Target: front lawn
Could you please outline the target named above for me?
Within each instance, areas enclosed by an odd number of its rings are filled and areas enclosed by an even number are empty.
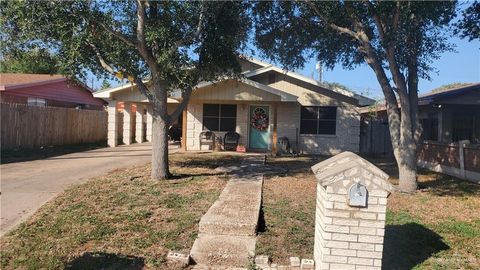
[[[18,228],[1,239],[1,269],[168,269],[165,260],[166,254],[170,249],[188,253],[197,235],[199,220],[217,198],[224,186],[227,178],[223,175],[217,175],[213,169],[218,166],[238,163],[241,156],[233,154],[188,154],[179,153],[171,155],[171,171],[178,176],[177,179],[158,182],[149,179],[150,171],[149,165],[115,171],[105,176],[93,179],[84,184],[72,188],[45,205],[32,217]]]
[[[384,269],[480,269],[480,208],[480,186],[445,175],[420,170],[419,179],[421,189],[413,195],[394,193],[388,199],[387,221],[384,254]],[[258,254],[269,254],[275,263],[287,264],[289,256],[313,258],[315,197],[316,181],[309,167],[324,158],[315,157],[283,158],[269,159],[270,164],[290,169],[286,175],[267,177],[264,184],[263,203],[264,224],[258,238],[256,250]],[[398,173],[392,161],[377,159],[372,161],[392,176],[391,182],[398,183]]]

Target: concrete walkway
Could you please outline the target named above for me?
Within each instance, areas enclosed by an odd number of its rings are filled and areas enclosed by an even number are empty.
[[[262,187],[264,174],[273,172],[271,167],[264,166],[264,155],[247,156],[240,166],[225,167],[218,168],[217,171],[229,173],[231,177],[218,199],[201,219],[199,226],[199,235],[194,244],[191,250],[190,255],[193,261],[197,264],[195,269],[224,269],[242,267],[246,267],[255,254],[256,234],[260,211],[262,195]]]
[[[151,158],[151,143],[146,143],[110,148],[105,148],[53,157],[41,160],[13,163],[0,165],[0,179],[1,193],[0,197],[1,209],[0,236],[4,234],[26,219],[45,203],[63,191],[72,184],[79,184],[93,177],[99,176],[115,169],[147,163]]]

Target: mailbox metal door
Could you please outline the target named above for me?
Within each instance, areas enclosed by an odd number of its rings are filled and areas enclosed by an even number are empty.
[[[358,207],[367,207],[368,191],[366,188],[366,186],[359,183],[354,183],[350,188],[348,194],[348,202],[349,206]]]

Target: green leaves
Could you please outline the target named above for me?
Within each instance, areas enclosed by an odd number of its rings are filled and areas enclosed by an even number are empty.
[[[252,10],[255,17],[255,43],[267,57],[278,62],[291,69],[301,67],[310,57],[314,56],[326,66],[331,69],[336,64],[340,64],[346,68],[351,68],[358,64],[364,63],[365,52],[360,43],[357,35],[365,34],[370,44],[382,62],[386,63],[385,55],[388,46],[394,43],[396,59],[402,71],[406,73],[408,58],[418,58],[418,65],[420,69],[420,76],[428,79],[428,72],[432,70],[431,60],[438,58],[442,52],[452,50],[453,46],[447,41],[450,23],[455,15],[456,2],[450,1],[436,2],[414,1],[410,2],[382,1],[347,2],[341,1],[321,1],[289,2],[275,1],[257,3]],[[397,9],[399,14],[397,18],[395,16]],[[354,32],[350,35],[347,31]],[[362,25],[356,25],[356,21]]]
[[[99,57],[115,71],[121,71],[127,74],[144,79],[149,78],[152,72],[144,56],[139,52],[137,4],[133,1],[80,1],[5,1],[1,2],[2,22],[2,39],[8,41],[8,48],[23,47],[46,47],[61,59],[62,71],[71,75],[85,76],[87,69],[100,76],[112,75],[101,64]],[[173,88],[184,84],[195,85],[200,79],[207,80],[232,72],[239,72],[235,58],[246,41],[248,25],[247,14],[247,3],[241,2],[164,1],[163,2],[147,1],[145,5],[145,26],[144,33],[147,49],[153,57],[162,78]],[[49,48],[49,44],[56,45]]]
[[[480,39],[480,2],[474,1],[469,7],[462,12],[463,17],[456,25],[457,28],[455,33],[459,34],[463,38],[467,38],[471,41],[476,39]]]

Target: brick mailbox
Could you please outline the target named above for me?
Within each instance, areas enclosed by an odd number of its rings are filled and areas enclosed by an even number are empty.
[[[316,269],[340,269],[344,270],[373,269],[381,270],[387,198],[393,187],[388,181],[389,176],[384,172],[366,160],[351,152],[344,152],[311,167],[318,181],[317,188],[315,230],[314,256]]]

